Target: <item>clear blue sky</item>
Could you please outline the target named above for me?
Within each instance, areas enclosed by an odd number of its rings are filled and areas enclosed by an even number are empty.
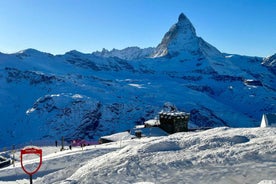
[[[267,56],[276,53],[276,0],[0,0],[0,52],[8,53],[12,53],[29,48],[34,48],[38,50],[55,54],[62,54],[71,50],[77,50],[86,53],[88,53],[105,48],[110,50],[114,48],[121,49],[131,46],[138,46],[142,48],[153,46],[154,47],[160,43],[163,36],[176,21],[177,23],[178,15],[182,12],[190,19],[196,29],[198,35],[211,44],[223,52],[254,56]]]

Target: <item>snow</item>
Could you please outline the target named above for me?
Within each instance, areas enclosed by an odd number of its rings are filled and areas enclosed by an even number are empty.
[[[127,140],[131,139],[135,136],[132,135],[128,132],[119,132],[121,133],[111,134],[113,135],[103,136],[102,138],[112,141],[117,142],[115,141]]]
[[[144,137],[154,137],[165,136],[169,134],[160,128],[158,127],[147,127],[149,128],[143,127],[137,127],[133,129],[132,128],[130,132],[132,135],[136,135],[135,134],[136,131],[140,131],[141,132],[141,136]]]
[[[68,184],[83,183],[137,183],[141,184],[164,183],[245,183],[276,184],[276,128],[216,128],[205,131],[186,132],[166,136],[157,128],[138,128],[144,137],[136,139],[126,131],[106,137],[116,142],[100,145],[94,145],[83,148],[75,147],[61,151],[59,147],[53,147],[41,142],[47,140],[53,143],[63,135],[68,139],[96,139],[104,135],[130,129],[136,124],[143,122],[145,118],[150,119],[157,115],[164,102],[170,101],[180,109],[191,113],[189,128],[212,126],[252,127],[259,125],[262,113],[275,112],[275,59],[276,55],[267,58],[263,58],[224,54],[197,36],[194,27],[185,16],[181,15],[178,22],[165,35],[158,48],[141,49],[137,47],[131,47],[121,50],[104,51],[86,54],[75,51],[56,56],[33,49],[29,49],[13,54],[0,54],[0,114],[1,118],[0,147],[15,145],[22,148],[31,142],[43,149],[43,164],[38,173],[34,175],[34,183]],[[29,183],[28,177],[21,168],[19,160],[20,156],[18,149],[15,155],[16,161],[15,165],[0,169],[0,184]],[[244,84],[243,79],[250,79],[261,82],[262,86],[257,86]],[[26,164],[32,166],[38,160],[28,158]]]
[[[83,98],[83,96],[79,94],[76,94],[71,97],[73,98]]]
[[[276,180],[276,128],[232,128],[222,127],[204,131],[176,133],[169,136],[157,137],[148,137],[137,139],[126,140],[100,145],[87,146],[83,150],[79,147],[75,147],[71,150],[59,151],[59,148],[53,147],[42,147],[43,153],[43,163],[38,173],[33,176],[34,183],[39,184],[73,184],[78,183],[82,184],[89,183],[145,183],[149,184],[156,183],[186,183],[190,184],[197,183],[226,183],[233,184],[246,183],[275,184]],[[22,170],[18,161],[19,157],[19,150],[16,154],[16,160],[15,167],[11,166],[0,169],[0,184],[18,184],[28,183],[28,177]]]
[[[160,125],[160,121],[157,119],[152,119],[145,121],[144,124],[147,125],[151,126]]]
[[[161,42],[157,47],[151,57],[156,58],[167,56],[171,57],[174,56],[181,55],[182,58],[191,59],[191,60],[198,59],[204,56],[205,57],[219,58],[223,56],[222,55],[219,50],[214,47],[196,35],[196,32],[194,27],[188,18],[182,13],[179,17],[178,22],[171,27],[169,31],[165,34]]]
[[[148,58],[154,48],[142,49],[135,47],[131,47],[121,50],[103,51],[98,53],[86,54],[76,51],[71,51],[63,55],[53,55],[30,49],[14,54],[0,54],[0,114],[1,118],[0,141],[0,148],[40,140],[59,140],[63,134],[66,140],[84,139],[88,141],[95,140],[102,136],[131,129],[134,125],[143,123],[144,119],[152,119],[159,113],[164,102],[171,102],[177,106],[179,110],[192,113],[189,123],[189,128],[226,126],[237,127],[254,127],[259,126],[262,113],[275,113],[275,77],[270,63],[274,63],[275,56],[267,58],[261,66],[262,58],[242,56],[231,54],[231,57],[224,57],[230,54],[222,54],[215,48],[196,35],[195,30],[191,22],[182,14],[179,20],[165,36],[156,52],[161,51],[160,55],[165,57]],[[262,86],[245,86],[242,79],[253,79],[261,82]],[[169,55],[165,56],[168,51]]]
[[[138,47],[127,47],[127,48],[120,50],[114,49],[110,51],[106,50],[108,49],[103,49],[100,53],[99,51],[91,53],[97,56],[104,57],[117,57],[121,59],[130,60],[131,60],[148,57],[151,55],[154,50],[154,48],[146,48],[142,49]]]
[[[27,114],[29,114],[35,111],[37,109],[33,108],[31,108],[27,110],[26,113]]]
[[[146,88],[142,86],[144,85],[138,84],[131,83],[131,84],[128,85],[134,87],[135,87],[139,89],[144,88]]]

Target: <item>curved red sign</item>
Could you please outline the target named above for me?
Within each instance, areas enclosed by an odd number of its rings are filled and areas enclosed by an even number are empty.
[[[31,176],[32,175],[37,172],[40,168],[42,164],[42,149],[41,149],[34,147],[28,147],[23,149],[22,148],[20,157],[21,159],[21,166],[25,173]],[[40,158],[39,164],[37,168],[33,171],[29,171],[24,167],[23,162],[23,155],[26,154],[35,154],[39,156]]]

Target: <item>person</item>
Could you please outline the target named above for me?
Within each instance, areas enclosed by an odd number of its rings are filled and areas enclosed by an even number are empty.
[[[72,150],[72,146],[70,145],[69,144],[69,149]]]
[[[58,143],[56,140],[55,142],[56,148]]]

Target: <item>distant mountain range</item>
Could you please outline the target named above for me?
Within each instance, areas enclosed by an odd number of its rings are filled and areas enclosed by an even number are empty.
[[[0,147],[39,140],[56,140],[63,136],[68,140],[77,139],[97,139],[101,136],[132,128],[136,124],[141,124],[146,120],[155,118],[165,102],[170,102],[176,105],[179,110],[191,113],[189,127],[216,127],[220,126],[241,127],[254,127],[259,126],[262,114],[276,112],[276,54],[267,58],[236,55],[223,53],[196,35],[195,29],[187,17],[182,12],[177,21],[164,36],[160,44],[155,48],[142,49],[137,47],[131,47],[121,50],[104,50],[89,54],[73,51],[68,52],[63,55],[54,55],[31,49],[24,50],[13,54],[0,53],[0,114],[1,118],[0,141]]]

